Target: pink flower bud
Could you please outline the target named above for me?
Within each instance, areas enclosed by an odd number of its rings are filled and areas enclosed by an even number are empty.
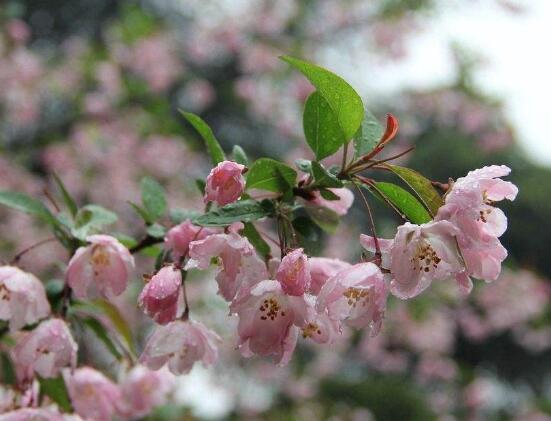
[[[11,331],[16,331],[26,325],[34,323],[50,314],[50,306],[46,296],[43,284],[33,275],[11,266],[2,266],[0,269],[0,320],[9,321],[9,326]]]
[[[280,282],[283,290],[287,295],[301,296],[308,290],[311,281],[308,257],[303,253],[303,249],[299,248],[291,252],[284,256],[279,267],[275,278]]]
[[[13,356],[20,381],[33,378],[33,371],[42,377],[47,378],[56,377],[62,368],[67,367],[76,367],[77,346],[66,323],[60,319],[50,319],[41,323],[32,331],[23,333],[18,339],[13,351]]]
[[[171,264],[160,269],[145,286],[138,298],[138,304],[148,316],[152,317],[154,321],[160,324],[166,324],[174,320],[177,316],[179,305],[183,298],[181,285],[182,283],[182,276],[180,270]]]
[[[212,365],[218,358],[217,342],[221,341],[219,336],[199,322],[176,320],[166,325],[157,327],[148,340],[145,348],[140,358],[140,363],[153,370],[158,370],[166,363],[173,374],[184,374],[189,372],[196,361],[202,361],[205,366]]]
[[[70,399],[75,410],[82,418],[91,420],[104,421],[111,421],[116,413],[117,407],[121,399],[121,395],[118,386],[98,371],[88,367],[83,367],[75,370],[72,374],[66,371],[63,373]]]
[[[79,248],[69,262],[66,272],[66,281],[73,291],[75,296],[80,299],[98,295],[108,298],[122,294],[126,288],[130,276],[134,268],[134,259],[128,250],[116,238],[106,235],[94,235],[87,238],[90,245]]]
[[[319,313],[327,310],[329,318],[336,321],[345,321],[348,325],[358,328],[369,327],[373,335],[377,334],[380,329],[385,309],[386,309],[387,289],[380,268],[372,263],[359,263],[339,272],[328,280],[322,288],[317,298],[316,309]]]
[[[165,240],[165,248],[171,251],[173,260],[177,261],[188,254],[190,242],[203,239],[216,232],[215,230],[197,226],[192,224],[190,220],[187,220],[182,223],[170,229],[167,234]]]
[[[337,259],[318,257],[311,257],[309,260],[310,274],[311,278],[310,291],[312,294],[317,295],[327,280],[338,272],[351,266],[349,263]]]
[[[205,203],[211,201],[215,201],[221,206],[234,202],[240,197],[244,190],[245,185],[245,181],[242,173],[245,167],[242,165],[232,161],[223,161],[213,168],[207,178],[204,199]]]

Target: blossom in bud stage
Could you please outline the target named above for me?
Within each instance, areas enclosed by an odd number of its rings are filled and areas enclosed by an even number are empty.
[[[265,280],[260,282],[250,290],[250,294],[234,307],[239,317],[238,329],[239,341],[238,345],[243,355],[247,357],[254,355],[266,356],[273,355],[278,363],[284,365],[289,361],[295,348],[298,335],[298,326],[303,326],[307,319],[306,315],[307,307],[303,297],[289,296],[284,293],[280,282],[273,280]]]
[[[349,325],[356,328],[369,327],[372,335],[377,334],[380,329],[386,307],[387,293],[387,287],[384,281],[382,272],[374,263],[359,263],[339,272],[328,280],[322,288],[317,298],[316,309],[320,314],[326,311],[332,320],[344,321]]]
[[[118,407],[120,412],[127,418],[135,419],[144,417],[150,413],[152,409],[165,403],[169,394],[172,390],[174,386],[174,377],[166,370],[153,371],[142,365],[136,365],[129,371],[120,385],[120,389],[122,402]]]
[[[321,195],[317,190],[313,192],[314,198],[310,200],[310,204],[311,203],[327,208],[335,212],[338,216],[345,216],[352,205],[354,200],[354,195],[349,189],[345,188],[329,188],[328,190],[340,198],[336,200],[330,200],[324,199]]]
[[[268,278],[266,266],[262,260],[258,257],[254,248],[247,238],[240,236],[237,232],[244,226],[240,223],[230,225],[228,234],[215,234],[199,241],[193,241],[190,245],[190,259],[186,265],[185,270],[194,268],[207,269],[213,257],[217,257],[221,260],[223,269],[216,276],[220,293],[225,300],[231,301],[246,294],[252,285],[260,280]]]
[[[177,261],[188,254],[190,241],[201,240],[216,232],[211,229],[197,226],[192,224],[190,220],[186,220],[180,224],[170,229],[165,238],[165,248],[171,251],[173,260]]]
[[[282,289],[287,295],[299,296],[303,295],[309,288],[311,280],[310,271],[308,261],[308,257],[303,253],[303,249],[299,248],[289,253],[283,257],[276,274],[276,279],[281,283]]]
[[[69,396],[76,413],[85,419],[101,421],[111,421],[117,412],[117,408],[121,401],[121,394],[118,386],[100,372],[88,367],[77,368],[73,373],[64,370],[63,374]]]
[[[158,326],[148,340],[145,348],[140,358],[140,363],[153,370],[158,370],[166,363],[173,374],[184,374],[189,372],[196,361],[202,361],[205,366],[212,365],[218,358],[217,342],[221,341],[219,336],[199,322],[176,320],[164,326]]]
[[[64,421],[64,417],[59,413],[51,409],[47,408],[23,408],[5,413],[0,416],[0,421]]]
[[[216,167],[212,169],[206,180],[205,192],[204,199],[205,203],[214,201],[221,206],[234,202],[240,197],[244,190],[245,182],[242,172],[246,168],[242,165],[232,161],[224,161],[219,163]]]
[[[33,371],[42,377],[47,378],[56,377],[62,368],[67,367],[76,367],[77,345],[72,336],[68,327],[64,321],[60,319],[49,319],[39,324],[33,331],[21,333],[12,352],[18,375],[21,381],[33,378]]]
[[[452,278],[465,270],[457,246],[455,237],[458,233],[458,229],[451,223],[446,220],[419,225],[407,223],[398,227],[397,233],[394,240],[378,240],[380,249],[382,253],[382,266],[390,269],[392,280],[390,284],[390,291],[399,298],[406,299],[414,297],[421,293],[430,285],[433,280],[443,280]],[[362,235],[360,241],[364,247],[370,251],[375,251],[375,243],[372,237]],[[460,287],[465,287],[465,281],[458,279]]]
[[[48,302],[43,284],[34,275],[25,272],[13,266],[2,266],[0,269],[0,320],[9,321],[9,327],[12,332],[21,329],[23,326],[34,323],[50,314],[50,306]]]
[[[77,298],[82,299],[99,294],[106,298],[120,295],[126,288],[130,276],[134,268],[134,259],[128,250],[116,238],[106,235],[93,235],[86,238],[90,245],[79,248],[69,262],[66,272],[66,280]]]
[[[309,260],[310,274],[311,278],[310,291],[312,294],[317,295],[327,280],[338,272],[351,266],[350,264],[344,261],[337,259],[318,257],[311,257]]]
[[[138,303],[145,313],[152,318],[156,322],[160,324],[166,324],[172,321],[176,318],[183,299],[182,286],[182,278],[181,271],[171,264],[162,268],[157,272],[145,286],[139,296]]]

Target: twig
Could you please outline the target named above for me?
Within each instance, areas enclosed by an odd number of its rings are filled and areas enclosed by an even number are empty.
[[[361,187],[354,183],[364,202],[366,206],[368,212],[371,231],[374,239],[375,251],[376,249],[375,256],[375,262],[379,267],[381,263],[381,256],[382,256],[376,230],[371,208],[364,194],[361,189]]]
[[[55,199],[51,194],[47,188],[44,188],[43,191],[46,197],[58,213],[62,211],[56,202]]]
[[[150,236],[146,236],[137,244],[129,249],[130,253],[134,254],[144,249],[153,245],[158,244],[164,241],[162,238],[157,238]]]
[[[45,239],[38,242],[24,249],[15,255],[13,259],[11,260],[10,265],[16,265],[23,256],[28,252],[44,244],[58,240],[54,237],[50,237],[50,238]]]

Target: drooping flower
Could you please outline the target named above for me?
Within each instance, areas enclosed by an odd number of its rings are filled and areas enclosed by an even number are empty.
[[[44,378],[56,377],[62,368],[67,367],[75,368],[77,355],[77,346],[66,323],[60,319],[49,319],[39,324],[33,331],[21,333],[12,352],[12,356],[14,360],[19,379],[22,381],[33,378],[33,371]]]
[[[323,309],[321,312],[316,310],[314,296],[309,295],[304,297],[307,305],[306,312],[306,319],[300,326],[301,334],[302,338],[311,340],[319,344],[332,343],[339,335],[341,331],[340,321],[331,319],[328,314],[327,309]]]
[[[282,289],[287,295],[302,296],[308,289],[311,282],[310,270],[307,256],[303,252],[303,248],[294,250],[283,257],[276,274],[276,279],[281,283]]]
[[[153,370],[159,370],[165,363],[173,374],[184,374],[189,372],[196,361],[201,361],[206,366],[212,365],[218,358],[217,342],[221,341],[219,336],[199,322],[176,320],[164,326],[158,326],[148,340],[145,348],[140,358],[140,363]]]
[[[121,401],[121,394],[118,386],[103,374],[96,370],[89,367],[83,367],[75,370],[71,373],[67,371],[63,372],[64,378],[69,396],[72,404],[75,410],[82,418],[91,420],[104,421],[111,421],[117,412],[117,408]]]
[[[160,324],[166,324],[172,321],[176,318],[183,299],[182,288],[182,279],[181,270],[172,265],[162,267],[144,287],[138,298],[138,304],[151,319]]]
[[[306,321],[306,304],[303,297],[290,296],[285,294],[280,283],[274,280],[264,280],[253,287],[248,296],[234,307],[239,317],[238,329],[239,341],[238,345],[243,355],[247,357],[254,355],[267,356],[273,355],[277,363],[284,365],[289,361],[296,345],[299,325],[303,326]]]
[[[134,419],[146,417],[155,407],[162,405],[166,402],[168,395],[172,390],[174,386],[174,377],[166,370],[153,371],[142,365],[136,365],[127,373],[120,385],[121,398],[121,402],[118,406],[119,410],[125,417]]]
[[[345,216],[352,205],[354,200],[354,195],[349,189],[345,188],[329,188],[328,190],[340,198],[336,200],[330,200],[324,199],[321,195],[317,190],[313,192],[314,198],[310,200],[310,203],[327,208],[331,210],[340,216]]]
[[[9,327],[12,332],[21,329],[23,326],[34,323],[50,314],[50,306],[46,296],[45,290],[43,285],[38,278],[15,267],[11,266],[2,266],[0,269],[0,320],[9,321]]]
[[[372,335],[377,334],[380,329],[386,307],[387,289],[381,270],[374,263],[359,263],[339,272],[328,280],[322,288],[317,298],[316,309],[319,313],[327,312],[330,319],[337,321],[342,321],[355,328],[369,327]]]
[[[180,224],[175,226],[169,230],[165,238],[165,248],[171,251],[173,260],[177,261],[188,254],[189,250],[189,245],[191,241],[201,240],[216,232],[211,229],[194,225],[190,220],[186,220]]]
[[[221,206],[234,202],[240,197],[244,190],[245,182],[242,172],[246,168],[242,165],[232,161],[224,161],[219,163],[216,167],[212,169],[206,180],[205,193],[204,199],[205,203],[214,201]]]
[[[223,268],[216,276],[219,288],[219,292],[227,301],[231,301],[246,294],[252,285],[268,277],[266,266],[257,255],[254,248],[247,238],[241,236],[237,233],[243,226],[240,222],[230,226],[227,234],[215,234],[199,241],[193,241],[190,245],[190,259],[186,265],[185,270],[194,268],[207,269],[213,257],[219,258]]]
[[[64,417],[59,413],[50,408],[22,408],[13,411],[7,412],[1,415],[0,416],[0,421],[64,421]]]
[[[69,262],[66,272],[66,280],[76,297],[82,299],[99,294],[106,298],[122,294],[125,290],[130,276],[134,268],[134,260],[128,249],[113,237],[106,235],[93,235],[86,238],[90,245],[79,248]]]
[[[312,294],[317,295],[327,280],[338,272],[351,266],[349,263],[338,259],[319,257],[311,257],[309,260],[310,274],[311,278],[310,291]]]

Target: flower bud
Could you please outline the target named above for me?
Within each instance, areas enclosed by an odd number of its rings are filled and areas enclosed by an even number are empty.
[[[223,161],[213,168],[207,178],[206,182],[204,202],[214,201],[221,206],[237,201],[243,192],[245,185],[245,181],[242,174],[245,167],[242,165],[232,161]]]
[[[190,242],[194,241],[201,240],[214,233],[215,231],[211,229],[197,226],[192,224],[190,220],[187,220],[182,223],[170,229],[167,234],[165,240],[165,248],[171,251],[173,260],[177,261],[188,254]]]
[[[311,280],[309,265],[307,256],[303,253],[303,249],[299,248],[289,253],[283,258],[276,274],[276,278],[281,284],[283,290],[287,295],[301,296],[308,290]]]
[[[148,315],[156,322],[163,325],[173,321],[176,317],[178,312],[179,304],[182,300],[182,276],[180,270],[171,265],[160,269],[145,286],[138,298],[138,304],[144,311]]]

